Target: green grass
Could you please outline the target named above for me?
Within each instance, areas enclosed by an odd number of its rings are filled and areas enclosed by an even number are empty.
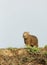
[[[26,45],[26,49],[30,52],[36,53],[41,51],[40,50],[38,47],[34,46],[35,47],[27,46]]]
[[[45,45],[44,48],[47,48],[47,45]]]

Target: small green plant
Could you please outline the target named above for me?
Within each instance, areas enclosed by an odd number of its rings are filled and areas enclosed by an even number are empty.
[[[6,49],[11,50],[16,50],[18,48],[9,47]]]
[[[26,46],[27,50],[30,52],[36,53],[40,51],[41,50],[37,47],[36,46],[32,47],[30,46]]]
[[[47,45],[45,45],[44,48],[47,48]]]

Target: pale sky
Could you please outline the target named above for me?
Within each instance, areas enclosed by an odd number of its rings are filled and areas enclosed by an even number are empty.
[[[9,47],[24,47],[25,45],[24,46],[24,41],[22,36],[23,34],[23,32],[27,31],[31,33],[32,34],[37,36],[39,41],[39,46],[41,47],[47,44],[47,0],[0,0],[0,48]]]

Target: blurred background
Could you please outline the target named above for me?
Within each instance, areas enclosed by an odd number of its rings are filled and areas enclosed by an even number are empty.
[[[25,46],[24,41],[22,36],[24,31],[25,32],[26,31],[31,33],[32,34],[37,36],[39,41],[39,46],[42,47],[47,44],[47,0],[0,0],[0,48],[13,47],[15,47],[19,48],[20,47],[24,47]]]

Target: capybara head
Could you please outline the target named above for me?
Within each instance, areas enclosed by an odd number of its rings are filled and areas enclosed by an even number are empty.
[[[24,39],[28,38],[29,34],[29,32],[25,32],[24,31],[23,36]]]

